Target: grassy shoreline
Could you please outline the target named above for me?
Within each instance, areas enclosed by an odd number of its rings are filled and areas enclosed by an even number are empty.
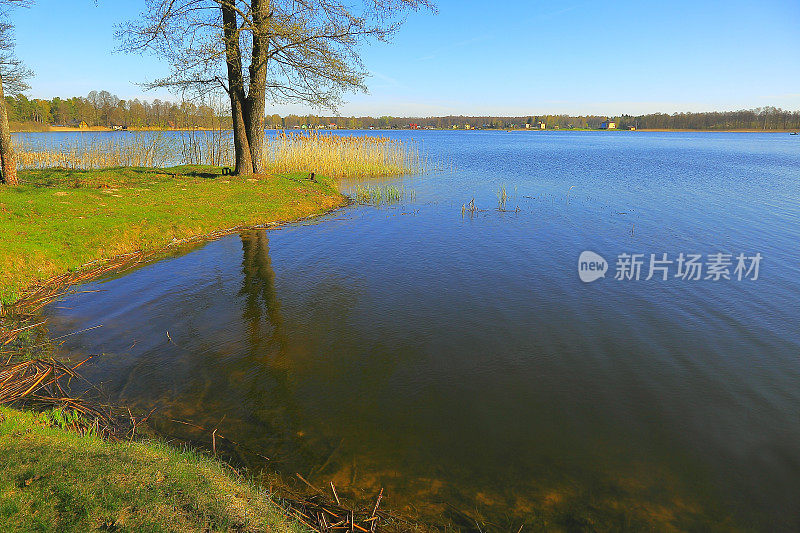
[[[309,181],[308,175],[300,173],[246,178],[223,176],[221,167],[183,165],[164,169],[142,168],[116,168],[90,171],[54,169],[24,171],[20,173],[22,186],[13,188],[0,188],[0,232],[4,237],[0,243],[0,271],[4,272],[0,286],[0,299],[6,307],[18,300],[27,288],[58,275],[79,270],[86,264],[137,251],[155,251],[175,242],[228,229],[290,221],[324,213],[347,204],[348,199],[338,192],[332,180],[321,176]]]
[[[0,406],[0,520],[4,528],[16,531],[256,531],[297,532],[307,530],[290,518],[280,504],[262,487],[248,481],[231,468],[213,459],[188,450],[181,450],[156,441],[144,442],[112,442],[90,435],[82,435],[54,426],[52,419],[44,415]]]
[[[131,255],[149,258],[183,244],[245,228],[288,222],[323,214],[349,203],[329,178],[317,176],[312,182],[305,173],[243,177],[223,176],[221,167],[182,166],[163,169],[145,168],[118,168],[90,171],[55,169],[22,171],[20,187],[0,188],[0,269],[4,274],[0,289],[4,304],[26,307],[25,292],[59,276],[69,281],[116,264],[113,259]],[[156,441],[113,442],[91,434],[80,434],[52,422],[60,417],[0,405],[0,523],[15,530],[72,531],[102,530],[151,531],[306,531],[264,488],[248,481],[222,462],[185,449],[178,449]],[[10,323],[0,323],[0,331],[12,332]]]

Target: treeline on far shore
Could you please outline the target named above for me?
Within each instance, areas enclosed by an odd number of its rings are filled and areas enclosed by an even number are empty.
[[[53,126],[80,128],[111,128],[115,126],[138,128],[218,128],[227,129],[231,127],[231,120],[229,110],[225,113],[220,111],[224,106],[187,101],[179,102],[163,101],[159,99],[149,101],[136,99],[130,100],[121,99],[107,91],[91,91],[86,97],[54,98],[50,100],[40,99],[30,99],[21,94],[14,97],[6,96],[6,104],[12,129],[31,130],[46,130]]]
[[[640,115],[537,115],[496,117],[488,116],[396,117],[355,117],[304,115],[266,115],[265,122],[266,128],[415,129],[513,129],[518,128],[541,129],[599,129],[604,122],[611,121],[620,129],[756,130],[800,130],[800,111],[790,111],[768,106],[754,109],[719,112],[656,113]],[[185,101],[173,102],[156,99],[149,101],[136,99],[124,100],[106,91],[92,91],[85,97],[42,99],[30,99],[23,95],[6,98],[10,121],[16,130],[47,130],[52,127],[103,128],[123,127],[132,128],[183,129],[188,128],[229,129],[231,125],[230,113],[220,111],[224,106]]]
[[[445,129],[456,128],[506,129],[525,128],[540,129],[544,124],[544,129],[599,129],[604,122],[614,122],[617,129],[632,129],[721,130],[800,130],[800,111],[789,111],[774,107],[766,107],[746,110],[719,112],[679,113],[657,113],[641,115],[585,115],[581,116],[561,115],[536,115],[512,117],[477,117],[455,116],[424,118],[403,118],[383,117],[379,119],[363,118],[356,119],[366,125],[380,127],[387,125],[400,128],[412,127]]]

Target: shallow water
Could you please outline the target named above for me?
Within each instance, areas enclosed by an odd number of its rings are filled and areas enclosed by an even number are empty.
[[[48,309],[51,334],[60,335],[102,323],[102,328],[66,338],[65,348],[80,353],[103,353],[89,373],[114,399],[143,408],[159,406],[157,425],[167,434],[206,442],[209,434],[168,420],[179,419],[217,430],[242,445],[227,450],[255,469],[265,465],[290,476],[297,472],[320,486],[332,480],[343,493],[372,495],[385,486],[389,506],[462,527],[516,531],[523,522],[533,529],[697,528],[787,530],[800,528],[800,261],[800,145],[793,136],[772,133],[478,132],[385,132],[391,136],[419,139],[431,159],[442,162],[445,171],[381,181],[415,191],[414,198],[391,206],[354,206],[313,222],[221,238],[180,257],[156,262],[122,277],[100,281]],[[758,279],[711,280],[690,281],[672,277],[647,280],[650,253],[675,259],[679,253],[762,255]],[[578,256],[586,249],[598,253],[610,263],[606,278],[584,284],[577,275]],[[641,280],[614,280],[616,259],[620,253],[645,253]],[[497,196],[503,186],[511,197],[501,207]],[[461,211],[474,198],[478,212]]]

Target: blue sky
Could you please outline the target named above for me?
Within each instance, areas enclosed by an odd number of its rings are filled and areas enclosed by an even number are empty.
[[[489,2],[439,0],[439,14],[413,13],[390,45],[378,44],[363,48],[363,59],[372,76],[368,81],[370,94],[346,95],[347,104],[338,109],[342,115],[525,115],[550,113],[607,114],[741,109],[769,105],[800,110],[800,3],[796,0],[662,1],[566,1],[540,0]],[[40,0],[30,9],[16,11],[11,15],[17,28],[17,54],[36,72],[29,95],[42,97],[86,95],[91,89],[106,89],[122,98],[177,99],[167,92],[143,91],[136,83],[164,75],[167,67],[157,58],[115,53],[114,25],[136,16],[144,7],[143,1],[80,0],[70,1]],[[307,107],[268,105],[268,113],[311,112]]]

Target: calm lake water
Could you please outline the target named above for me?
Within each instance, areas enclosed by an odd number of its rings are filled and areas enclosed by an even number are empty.
[[[297,472],[320,487],[333,480],[340,492],[372,498],[384,486],[389,507],[466,529],[525,530],[716,529],[798,530],[800,522],[800,141],[786,134],[602,132],[386,132],[389,136],[416,139],[445,170],[379,182],[401,186],[415,196],[391,207],[353,206],[312,222],[226,237],[120,277],[93,283],[47,310],[52,336],[102,324],[101,328],[65,338],[65,348],[80,354],[104,353],[86,373],[117,401],[144,409],[159,406],[154,421],[165,434],[210,445],[210,428],[242,445],[225,451],[256,470],[265,466],[290,478]],[[677,260],[679,254],[733,254],[729,281],[676,279],[677,265],[647,281],[651,253]],[[609,261],[605,278],[586,284],[578,276],[578,256],[588,249]],[[640,280],[615,280],[617,257],[624,253],[645,253]],[[735,278],[736,255],[762,256],[757,280]],[[203,432],[169,419],[189,421],[209,429]],[[510,197],[501,211],[498,198],[502,186]],[[473,198],[478,212],[461,211]]]

